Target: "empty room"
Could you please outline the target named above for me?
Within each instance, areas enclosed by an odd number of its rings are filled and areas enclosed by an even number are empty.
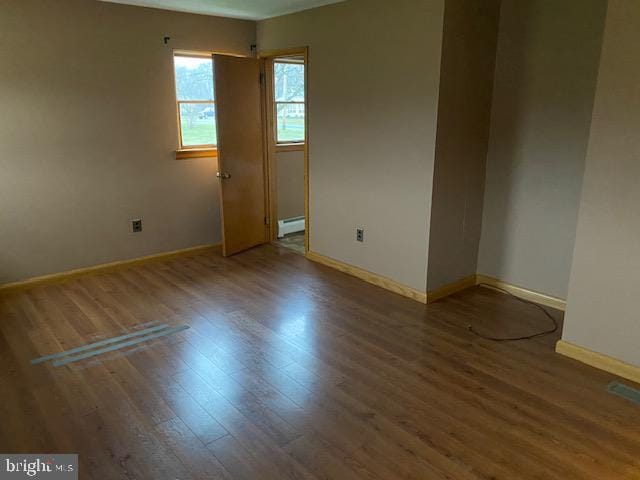
[[[0,12],[0,478],[171,480],[447,480],[640,480],[640,187],[640,1],[620,0],[2,0]]]

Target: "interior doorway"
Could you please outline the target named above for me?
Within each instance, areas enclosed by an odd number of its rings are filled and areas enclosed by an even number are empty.
[[[304,255],[308,251],[309,239],[308,188],[308,145],[307,72],[308,60],[306,47],[292,50],[263,53],[259,56],[264,59],[265,97],[267,168],[269,224],[270,240],[276,245]]]

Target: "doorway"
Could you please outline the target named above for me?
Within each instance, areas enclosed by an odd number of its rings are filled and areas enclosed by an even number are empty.
[[[308,250],[309,240],[308,181],[308,150],[307,65],[308,61],[306,48],[262,53],[265,83],[265,139],[267,155],[267,180],[269,229],[270,241],[276,245],[293,252],[305,255]]]

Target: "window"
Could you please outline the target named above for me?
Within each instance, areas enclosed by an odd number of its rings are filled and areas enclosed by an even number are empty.
[[[276,143],[301,143],[305,141],[305,70],[304,60],[298,57],[274,59],[274,85],[275,115],[276,119],[275,126]]]
[[[180,149],[199,148],[214,148],[217,143],[213,75],[213,63],[210,54],[195,55],[175,54],[174,61],[177,109],[179,125]]]

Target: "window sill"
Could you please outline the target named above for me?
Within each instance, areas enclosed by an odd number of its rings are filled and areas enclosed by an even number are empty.
[[[304,151],[305,147],[305,143],[303,142],[301,143],[286,143],[276,144],[276,152],[301,151]]]
[[[179,149],[175,151],[175,156],[177,160],[183,159],[196,158],[213,157],[217,157],[217,148],[192,148],[190,149]]]

